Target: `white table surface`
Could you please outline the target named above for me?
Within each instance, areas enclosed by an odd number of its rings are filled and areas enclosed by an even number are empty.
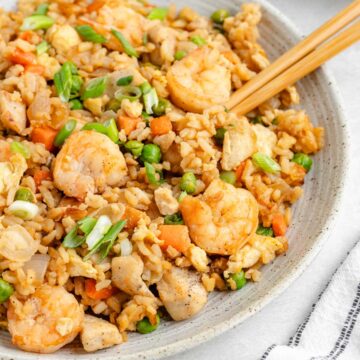
[[[353,47],[329,62],[329,68],[334,76],[342,94],[344,107],[351,139],[351,157],[352,165],[348,175],[348,184],[340,211],[336,228],[321,252],[301,277],[280,296],[261,311],[240,325],[210,341],[199,346],[187,352],[171,357],[171,359],[182,360],[194,359],[199,360],[248,360],[259,359],[268,346],[274,343],[285,344],[308,313],[311,307],[342,260],[360,237],[360,181],[356,179],[360,176],[360,43]],[[292,20],[296,24],[303,34],[308,34],[327,19],[351,2],[350,0],[269,0]]]

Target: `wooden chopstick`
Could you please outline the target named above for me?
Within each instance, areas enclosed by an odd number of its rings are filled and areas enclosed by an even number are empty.
[[[293,84],[300,79],[313,71],[329,59],[354,43],[360,40],[360,21],[357,22],[323,45],[315,50],[271,81],[248,97],[242,102],[231,109],[231,110],[239,115],[243,115],[249,112],[287,87]]]
[[[323,42],[328,39],[354,20],[360,15],[360,0],[356,0],[331,19],[294,47],[284,54],[268,67],[248,82],[242,87],[240,89],[233,93],[230,99],[225,105],[229,110],[241,102],[257,90],[295,63],[311,52]]]

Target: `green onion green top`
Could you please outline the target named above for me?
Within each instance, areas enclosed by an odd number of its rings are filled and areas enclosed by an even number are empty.
[[[85,235],[86,236],[91,232],[95,225],[97,221],[95,218],[88,216],[78,221],[78,224],[79,228]]]
[[[114,29],[111,30],[112,33],[115,37],[121,44],[123,48],[125,53],[130,56],[138,58],[139,56],[138,52],[135,50],[131,44],[125,37],[122,33]]]
[[[162,156],[160,147],[158,145],[154,144],[148,144],[144,145],[141,155],[141,159],[143,162],[154,163],[159,163],[161,159]]]
[[[141,89],[138,87],[137,87],[130,85],[126,85],[128,86],[123,86],[115,92],[114,97],[115,95],[115,99],[121,102],[122,100],[127,99],[131,101],[134,101],[140,98],[142,94]]]
[[[83,109],[83,105],[81,101],[78,99],[73,99],[69,101],[69,105],[71,110],[79,110]]]
[[[35,202],[35,197],[31,190],[27,188],[21,187],[16,192],[14,198],[15,202],[16,200],[20,200],[30,202]]]
[[[0,278],[0,303],[3,303],[8,300],[11,295],[13,294],[14,290],[13,286],[11,284],[4,280]]]
[[[89,81],[83,91],[81,98],[82,100],[86,100],[91,98],[95,98],[99,97],[103,95],[106,89],[107,81],[107,76],[103,76],[105,77],[96,78]]]
[[[87,25],[80,25],[75,28],[83,40],[95,43],[99,43],[102,44],[106,42],[107,40],[104,36],[96,32],[91,26]]]
[[[54,78],[54,82],[57,94],[63,102],[67,102],[70,100],[72,87],[73,87],[73,79],[74,65],[72,62],[66,61],[62,66],[60,70],[55,74]]]
[[[104,123],[104,125],[107,130],[107,136],[115,143],[117,143],[119,139],[119,131],[117,127],[116,121],[112,118],[113,119],[106,120]]]
[[[168,13],[168,8],[164,7],[156,7],[158,8],[153,8],[149,14],[148,17],[149,20],[161,20],[161,21],[165,20],[166,17]]]
[[[23,31],[44,29],[45,30],[49,28],[53,25],[55,21],[51,18],[45,15],[33,15],[24,19],[24,21],[21,27],[22,32]]]
[[[181,213],[175,213],[177,214],[170,215],[166,215],[164,218],[164,224],[167,225],[180,225],[184,224],[183,217],[182,219]]]
[[[175,60],[179,60],[178,61],[183,59],[187,54],[185,51],[182,51],[180,50],[176,52],[174,56]]]
[[[246,282],[245,274],[243,271],[239,271],[241,272],[230,275],[230,279],[231,279],[235,282],[236,286],[236,290],[239,290],[244,287],[247,281]]]
[[[235,184],[237,179],[234,171],[222,171],[220,174],[220,179],[229,184],[233,185]]]
[[[268,156],[259,152],[255,153],[252,157],[254,164],[266,172],[271,173],[276,173],[280,171],[281,170],[280,165],[271,158]]]
[[[272,237],[274,236],[273,229],[270,227],[265,227],[261,225],[259,225],[257,231],[256,229],[256,234],[264,236]]]
[[[193,194],[196,190],[196,186],[197,180],[195,176],[192,172],[187,172],[183,174],[183,175],[180,182],[180,189],[188,194]]]
[[[153,113],[157,116],[161,116],[165,114],[167,109],[170,107],[170,103],[168,100],[161,98],[160,98],[158,102],[157,106],[153,106]]]
[[[65,141],[72,133],[75,129],[77,124],[77,121],[73,119],[67,121],[57,134],[54,141],[54,145],[57,147],[58,147],[62,146]]]
[[[13,141],[10,146],[10,149],[12,153],[18,153],[22,155],[25,159],[29,159],[30,157],[30,152],[27,146],[17,141]]]
[[[307,172],[310,171],[313,163],[312,159],[307,155],[303,153],[296,153],[293,158],[292,161],[303,167]]]
[[[152,325],[147,317],[145,317],[137,323],[136,328],[139,333],[143,334],[147,334],[152,332],[155,331],[160,323],[160,318],[158,314],[156,316],[156,324],[154,325]]]
[[[222,146],[223,144],[225,134],[227,130],[224,128],[217,128],[216,131],[216,133],[214,137],[216,142],[219,146]]]
[[[42,3],[44,4],[40,4],[37,8],[37,10],[31,15],[46,15],[48,11],[49,5],[50,4]]]
[[[126,86],[131,84],[133,80],[133,76],[131,75],[123,77],[119,79],[118,79],[116,84],[119,86]]]
[[[83,236],[78,235],[78,232],[79,226],[77,225],[67,234],[62,242],[62,246],[66,248],[76,248],[82,245],[85,241],[85,237]]]
[[[147,162],[145,162],[144,165],[145,165],[146,175],[150,184],[155,185],[161,185],[162,182],[163,184],[163,180],[162,173],[157,171],[156,171],[153,165]]]
[[[46,52],[47,52],[50,47],[48,43],[45,41],[43,41],[37,45],[36,48],[36,52],[38,56]]]
[[[218,24],[223,24],[223,23],[226,18],[230,16],[230,14],[228,10],[224,9],[220,9],[216,11],[211,15],[211,20]]]
[[[140,156],[142,152],[144,145],[144,144],[140,142],[135,140],[130,140],[132,141],[129,141],[124,145],[125,149],[129,151],[136,157]]]
[[[205,39],[200,36],[196,35],[190,38],[191,42],[192,42],[198,46],[200,47],[206,45],[207,43]]]

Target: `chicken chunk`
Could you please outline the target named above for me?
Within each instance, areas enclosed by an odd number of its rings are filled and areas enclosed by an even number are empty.
[[[112,259],[112,282],[121,290],[131,295],[153,296],[153,295],[144,282],[141,276],[142,276],[144,266],[142,260],[138,255],[134,254],[135,255],[117,257]]]
[[[187,319],[195,315],[203,308],[207,301],[207,292],[199,280],[199,277],[193,272],[186,269],[183,269],[173,266],[170,270],[166,272],[161,280],[157,285],[157,289],[159,293],[160,298],[169,314],[174,320],[178,321]]]
[[[242,118],[239,122],[235,127],[230,129],[225,133],[223,147],[223,152],[221,164],[224,170],[231,170],[235,168],[240,165],[242,161],[243,161],[252,155],[257,150],[256,143],[256,135],[251,126],[245,118]]]
[[[50,37],[50,41],[53,46],[59,54],[60,53],[64,54],[67,52],[73,47],[80,44],[81,40],[76,30],[72,26],[65,24],[67,25],[58,26],[56,25],[51,28]]]
[[[167,188],[160,187],[154,191],[155,201],[157,206],[159,210],[162,215],[171,215],[177,212],[179,208],[179,203],[175,197],[173,195],[171,190]]]
[[[26,128],[26,105],[22,102],[20,94],[17,92],[11,93],[2,90],[0,93],[0,121],[6,129],[10,129],[19,134]]]
[[[81,341],[84,348],[86,352],[91,352],[117,345],[123,342],[122,336],[116,326],[107,321],[90,315],[85,315],[82,330],[80,336]]]

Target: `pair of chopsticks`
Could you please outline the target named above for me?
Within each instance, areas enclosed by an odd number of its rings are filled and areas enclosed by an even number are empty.
[[[356,0],[338,14],[323,25],[302,41],[283,55],[267,68],[262,71],[242,87],[232,94],[231,99],[224,105],[230,110],[241,116],[251,111],[264,102],[313,71],[329,59],[356,42],[360,40],[360,21],[358,20],[352,25],[335,37],[333,36],[360,16],[360,0]],[[331,36],[333,38],[326,42]]]

